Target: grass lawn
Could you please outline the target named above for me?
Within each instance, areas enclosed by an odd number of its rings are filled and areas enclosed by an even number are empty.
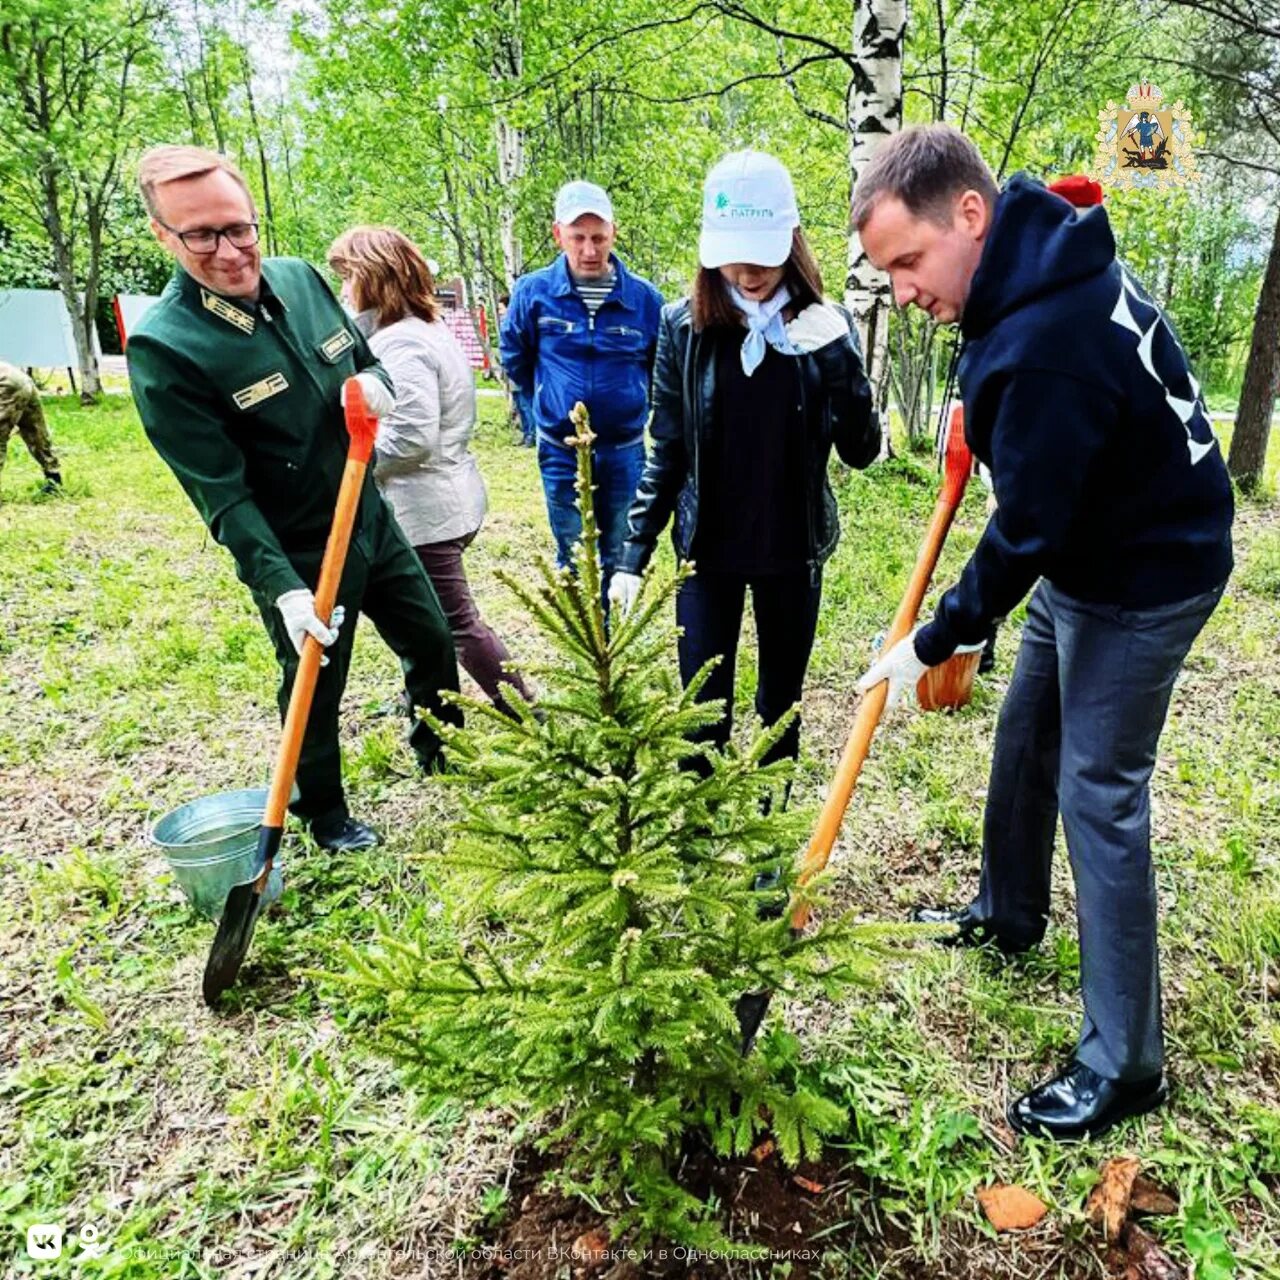
[[[295,835],[287,842],[285,899],[260,925],[246,976],[226,1010],[210,1014],[197,993],[212,928],[189,909],[146,835],[156,816],[203,793],[265,783],[277,732],[273,658],[247,593],[144,438],[127,397],[90,409],[50,399],[48,415],[68,486],[62,498],[39,497],[37,468],[13,444],[0,513],[0,1260],[5,1275],[129,1277],[409,1277],[457,1273],[442,1256],[452,1240],[478,1241],[505,1206],[520,1116],[466,1113],[447,1099],[421,1098],[361,1044],[359,1020],[310,975],[333,964],[336,944],[370,937],[379,911],[394,921],[422,899],[425,872],[448,832],[451,799],[415,774],[394,710],[398,665],[366,628],[358,644],[343,725],[352,809],[388,835],[381,849],[349,858],[327,857]],[[1258,502],[1241,504],[1232,587],[1189,660],[1175,698],[1155,782],[1155,842],[1173,1103],[1084,1147],[1013,1139],[1002,1118],[1006,1100],[1053,1069],[1073,1045],[1079,1013],[1073,898],[1062,858],[1053,927],[1039,952],[1005,965],[979,954],[921,948],[864,1002],[785,1011],[810,1048],[812,1078],[851,1109],[845,1156],[857,1172],[846,1215],[860,1227],[825,1263],[830,1275],[971,1277],[1103,1275],[1096,1235],[1082,1209],[1102,1160],[1126,1152],[1180,1199],[1178,1213],[1146,1224],[1202,1280],[1280,1275],[1280,509]],[[1001,633],[998,669],[959,715],[896,714],[881,730],[834,855],[839,900],[874,918],[900,918],[916,901],[957,901],[975,886],[991,735],[1016,646],[1020,614]],[[830,568],[806,699],[800,802],[818,801],[851,720],[852,686],[894,609],[936,492],[936,477],[908,460],[837,480],[846,534]],[[498,399],[483,397],[478,449],[492,512],[467,561],[483,610],[517,657],[534,658],[535,636],[493,574],[502,565],[518,573],[551,546],[532,452],[514,447]],[[1050,1214],[1030,1233],[995,1236],[973,1194],[992,1180],[1022,1184],[1050,1204]],[[109,1251],[97,1262],[31,1260],[24,1235],[33,1223],[96,1225]],[[946,551],[938,581],[949,582],[982,526],[982,497],[971,495]],[[740,662],[739,709],[747,710],[754,676],[749,645]],[[785,1264],[741,1264],[738,1274],[786,1275]]]

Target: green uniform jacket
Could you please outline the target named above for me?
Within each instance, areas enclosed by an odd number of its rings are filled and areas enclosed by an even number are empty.
[[[263,260],[260,296],[256,303],[227,299],[206,289],[180,268],[127,342],[131,389],[147,436],[181,483],[215,539],[233,554],[241,581],[269,600],[306,585],[289,555],[323,548],[332,519],[349,443],[339,396],[343,381],[360,370],[371,369],[391,388],[391,381],[318,272],[302,260],[278,258]],[[369,469],[357,519],[355,539],[386,517]]]

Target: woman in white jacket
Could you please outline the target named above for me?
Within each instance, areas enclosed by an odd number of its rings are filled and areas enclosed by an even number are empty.
[[[329,249],[328,262],[343,281],[342,296],[395,385],[396,409],[379,420],[376,442],[375,479],[433,583],[450,625],[460,662],[489,698],[501,706],[503,682],[530,698],[520,676],[502,667],[511,657],[499,638],[482,620],[467,581],[461,557],[482,524],[488,501],[484,483],[469,447],[477,413],[473,375],[463,351],[439,315],[432,274],[418,248],[397,229],[379,226],[357,226],[343,233]]]

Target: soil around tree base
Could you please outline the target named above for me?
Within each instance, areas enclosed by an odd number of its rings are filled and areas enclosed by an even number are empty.
[[[510,1184],[511,1214],[493,1230],[479,1233],[482,1243],[464,1260],[464,1280],[623,1280],[675,1276],[704,1280],[743,1276],[752,1270],[744,1260],[695,1250],[671,1241],[657,1241],[643,1248],[624,1240],[610,1240],[605,1219],[587,1203],[540,1187],[554,1159],[527,1148],[517,1156],[516,1173]],[[820,1274],[823,1254],[867,1233],[849,1207],[849,1191],[865,1184],[851,1178],[834,1155],[789,1170],[774,1151],[762,1159],[723,1160],[703,1149],[687,1158],[680,1172],[681,1184],[704,1201],[713,1196],[720,1206],[719,1223],[729,1241],[762,1250],[754,1269],[767,1276],[775,1266],[789,1265],[788,1280],[807,1280]]]

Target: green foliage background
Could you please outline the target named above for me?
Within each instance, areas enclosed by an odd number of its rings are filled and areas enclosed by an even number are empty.
[[[849,54],[854,6],[792,0],[770,6],[699,0],[622,0],[594,11],[559,0],[413,0],[391,7],[374,0],[325,0],[298,6],[261,0],[178,0],[152,17],[150,54],[132,71],[137,110],[117,160],[127,169],[145,144],[191,140],[224,149],[242,164],[263,205],[267,249],[322,261],[331,238],[355,221],[389,221],[407,230],[450,276],[460,272],[490,309],[507,287],[498,226],[508,207],[526,270],[551,259],[551,195],[566,178],[589,175],[614,194],[623,255],[673,298],[683,293],[694,267],[701,180],[721,153],[747,144],[775,152],[790,166],[830,293],[842,291],[847,259]],[[1121,16],[1097,0],[1005,6],[946,0],[909,16],[904,59],[907,120],[948,119],[969,131],[1002,176],[1021,167],[1046,178],[1088,166],[1099,109],[1144,74],[1190,104],[1207,142],[1246,152],[1271,142],[1241,104],[1241,76],[1185,59],[1186,49],[1207,38],[1204,18],[1181,7]],[[1238,383],[1270,228],[1261,212],[1276,195],[1273,175],[1204,158],[1204,181],[1182,196],[1115,198],[1111,203],[1121,250],[1173,315],[1207,389],[1229,396]],[[5,54],[0,57],[0,287],[50,283],[48,248],[23,188],[32,171],[32,139],[18,127],[21,105],[4,89]],[[168,273],[130,188],[113,209],[105,254],[106,291],[156,289]],[[145,0],[8,1],[0,21],[78,35],[121,21]],[[108,142],[91,129],[54,141],[60,163],[105,162]],[[522,131],[523,169],[506,184],[499,180],[496,139],[499,123]],[[1239,41],[1237,59],[1254,58],[1250,75],[1274,78],[1275,49]]]

